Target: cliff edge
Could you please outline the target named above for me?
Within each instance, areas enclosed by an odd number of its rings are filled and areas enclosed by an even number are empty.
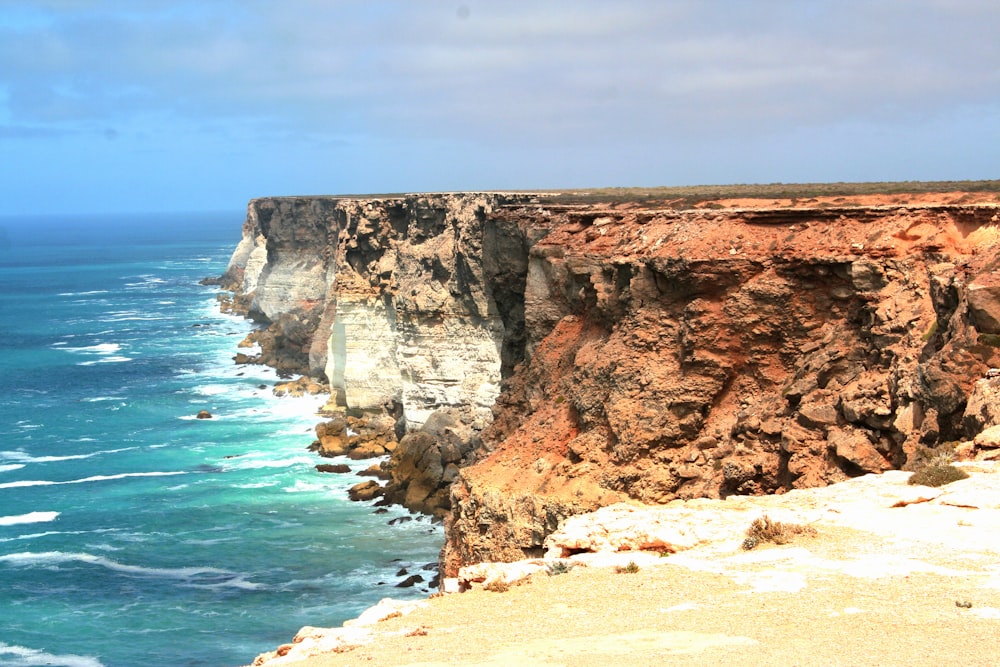
[[[1000,362],[1000,220],[997,193],[940,192],[879,196],[738,197],[702,199],[611,191],[596,193],[476,193],[374,197],[267,198],[251,201],[240,244],[224,278],[239,308],[268,326],[260,359],[283,370],[324,378],[345,413],[392,419],[400,445],[393,454],[397,501],[446,516],[445,575],[479,561],[511,561],[540,555],[544,540],[567,517],[626,499],[661,505],[674,499],[779,493],[901,467],[935,449],[971,437],[987,423],[968,406],[973,384]]]

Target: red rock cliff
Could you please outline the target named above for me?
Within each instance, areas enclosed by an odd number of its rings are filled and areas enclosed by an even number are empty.
[[[1000,266],[998,212],[995,197],[986,203],[957,204],[958,195],[943,195],[926,204],[846,205],[816,200],[810,205],[677,211],[640,204],[579,204],[507,208],[501,215],[544,220],[553,230],[530,250],[525,296],[527,353],[496,403],[494,423],[483,436],[488,453],[454,483],[443,564],[450,575],[462,564],[487,560],[513,560],[538,553],[544,537],[566,516],[625,498],[656,504],[679,498],[769,493],[823,484],[903,465],[916,449],[964,437],[962,418],[972,383],[1000,361],[1000,287],[992,272]]]

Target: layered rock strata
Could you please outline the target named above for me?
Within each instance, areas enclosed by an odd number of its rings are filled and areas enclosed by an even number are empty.
[[[1000,287],[992,272],[1000,265],[997,198],[985,202],[872,205],[848,205],[834,201],[677,210],[667,202],[531,195],[467,194],[388,197],[263,199],[252,201],[243,237],[226,277],[249,313],[270,324],[271,338],[261,346],[304,371],[327,378],[339,403],[351,411],[388,414],[396,419],[397,500],[447,513],[446,575],[471,562],[516,560],[541,554],[545,538],[567,517],[626,499],[661,505],[674,499],[782,492],[903,466],[922,449],[973,436],[965,412],[972,385],[1000,360]],[[449,419],[430,417],[445,408]]]

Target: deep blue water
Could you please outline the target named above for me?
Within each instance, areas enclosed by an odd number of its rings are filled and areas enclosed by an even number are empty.
[[[237,344],[251,328],[246,321],[218,313],[214,288],[197,285],[202,277],[221,274],[241,232],[239,213],[102,219],[0,219],[0,665],[139,666],[144,664],[238,666],[288,640],[302,625],[337,625],[384,597],[415,597],[424,591],[394,588],[399,568],[417,569],[435,559],[442,540],[440,529],[423,520],[387,523],[407,513],[399,508],[377,515],[370,503],[348,502],[345,491],[358,477],[315,472],[316,457],[307,451],[320,399],[276,399],[269,390],[277,378],[266,368],[233,364]],[[200,409],[212,411],[213,420],[194,419]],[[349,463],[358,470],[371,462]]]

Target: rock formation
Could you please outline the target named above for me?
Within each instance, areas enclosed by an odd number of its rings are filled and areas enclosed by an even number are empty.
[[[997,197],[969,201],[944,195],[928,203],[901,202],[873,205],[832,198],[795,202],[725,202],[677,209],[670,202],[606,196],[463,194],[370,198],[290,198],[254,200],[224,283],[235,291],[233,302],[269,327],[259,339],[264,362],[329,380],[336,402],[353,415],[387,415],[395,419],[394,479],[386,495],[424,511],[448,512],[445,574],[472,562],[517,560],[542,554],[544,539],[567,517],[630,498],[654,505],[687,498],[782,492],[900,467],[920,449],[974,436],[968,430],[990,416],[980,410],[966,411],[973,385],[1000,361],[1000,290],[992,272],[1000,263]]]

